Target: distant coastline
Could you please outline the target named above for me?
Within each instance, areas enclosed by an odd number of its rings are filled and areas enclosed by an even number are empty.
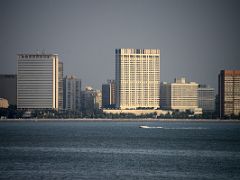
[[[25,118],[27,119],[2,119],[1,118],[0,123],[3,122],[217,122],[236,122],[240,123],[240,120],[236,119],[155,119],[151,118],[147,119],[103,119],[97,118],[99,119],[89,118],[85,118],[67,119],[39,119],[35,118],[33,119],[29,119]]]

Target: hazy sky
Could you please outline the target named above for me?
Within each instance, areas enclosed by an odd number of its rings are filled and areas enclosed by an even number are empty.
[[[44,50],[49,53],[57,53],[64,64],[64,75],[71,74],[75,75],[82,79],[83,85],[89,85],[100,89],[102,83],[109,79],[114,78],[114,64],[115,60],[114,53],[114,48],[159,48],[161,51],[161,81],[167,81],[172,82],[175,77],[185,76],[192,81],[208,84],[217,89],[217,75],[221,69],[240,69],[240,1],[226,0],[143,0],[32,0],[0,0],[0,73],[16,73],[16,53],[30,53]]]

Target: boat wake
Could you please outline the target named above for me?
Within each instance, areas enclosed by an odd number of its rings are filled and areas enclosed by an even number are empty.
[[[164,127],[158,126],[148,126],[142,125],[144,126],[139,126],[139,128],[154,129],[160,129],[175,130],[202,130],[207,129],[209,128],[195,127],[187,127],[173,128]]]
[[[205,130],[210,128],[196,127],[181,127],[179,128],[165,128],[163,129],[174,130]]]

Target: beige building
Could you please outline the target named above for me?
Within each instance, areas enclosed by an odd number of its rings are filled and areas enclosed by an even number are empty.
[[[222,70],[219,75],[219,93],[220,113],[220,117],[228,116],[233,115],[240,115],[240,70]]]
[[[160,108],[160,49],[115,49],[116,69],[115,74],[116,80],[116,107],[122,109],[150,108]]]
[[[9,105],[8,100],[1,98],[0,99],[0,108],[8,108]]]
[[[63,64],[59,60],[58,54],[18,54],[17,65],[17,108],[24,109],[52,109],[61,110],[63,107],[63,87],[62,83],[63,79],[62,74],[63,76]]]
[[[175,79],[174,83],[161,83],[161,108],[164,109],[168,109],[184,111],[189,110],[195,111],[199,113],[200,109],[198,107],[198,84],[194,82],[186,82],[186,78],[181,78],[179,79]]]

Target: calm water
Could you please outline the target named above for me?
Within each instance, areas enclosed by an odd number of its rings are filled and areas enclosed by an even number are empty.
[[[172,122],[150,122],[146,123],[138,122],[24,122],[12,123],[0,123],[0,179],[111,179],[220,179],[240,179],[240,123],[224,123]],[[144,124],[150,126],[161,126],[161,129],[142,129],[137,127]]]

